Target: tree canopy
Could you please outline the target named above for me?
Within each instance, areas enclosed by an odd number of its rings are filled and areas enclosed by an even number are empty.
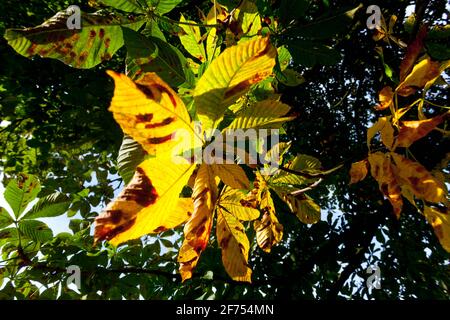
[[[4,192],[0,200],[0,299],[448,299],[450,280],[450,230],[448,184],[450,151],[448,138],[450,49],[449,6],[445,0],[396,1],[224,0],[171,0],[3,1],[0,5],[1,56],[0,87],[0,171]],[[250,130],[256,134],[231,144],[225,139],[237,130]],[[222,163],[218,150],[223,147],[234,152],[230,162]],[[45,223],[55,218],[68,232],[55,232]],[[80,283],[73,283],[72,267],[79,271]],[[374,269],[379,278],[376,287],[370,282]]]

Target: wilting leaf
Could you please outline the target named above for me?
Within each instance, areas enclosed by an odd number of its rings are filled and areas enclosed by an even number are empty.
[[[188,53],[201,62],[205,62],[207,60],[206,53],[199,27],[197,26],[188,25],[180,24],[180,26],[183,30],[185,32],[179,35],[181,43]],[[182,14],[179,22],[186,22],[190,23],[195,24],[195,22],[186,20]]]
[[[110,60],[117,50],[121,48],[124,43],[122,33],[121,26],[125,26],[132,29],[138,29],[144,24],[144,20],[138,21],[116,15],[112,15],[104,16],[96,13],[90,14],[82,13],[81,18],[81,29],[68,29],[67,24],[67,20],[73,13],[69,10],[59,12],[54,16],[37,27],[22,29],[8,29],[5,34],[5,38],[12,47],[20,54],[26,57],[31,57],[37,54],[43,57],[57,59],[73,67],[80,68],[91,68],[106,60]]]
[[[396,147],[409,147],[411,144],[427,135],[449,115],[449,113],[445,113],[440,115],[426,120],[412,121],[404,121],[400,123],[400,128],[399,133],[397,137],[396,143]]]
[[[211,64],[198,82],[195,92],[195,102],[198,114],[204,129],[216,128],[220,122],[227,107],[234,103],[239,97],[249,90],[250,86],[264,79],[270,75],[275,64],[276,50],[270,43],[268,38],[259,38],[228,48],[216,59]]]
[[[25,174],[19,174],[16,180],[11,180],[8,184],[6,188],[4,193],[4,197],[10,206],[16,218],[20,216],[26,208],[29,203],[35,199],[41,188],[39,181],[36,176]]]
[[[367,159],[353,163],[352,164],[350,171],[350,175],[351,179],[349,183],[349,184],[353,184],[363,180],[366,176],[368,172],[368,163]]]
[[[250,182],[247,177],[244,170],[240,166],[236,164],[213,164],[212,167],[214,174],[220,178],[224,183],[232,188],[237,189],[248,189],[250,185]]]
[[[188,149],[195,148],[200,139],[194,130],[194,126],[184,104],[175,92],[154,73],[147,73],[135,83],[125,75],[116,73],[108,70],[108,74],[115,80],[115,87],[114,94],[109,110],[112,111],[115,119],[119,124],[124,132],[129,135],[136,141],[140,143],[146,152],[150,155],[159,155],[170,152],[174,153],[181,150],[175,150],[176,146]]]
[[[209,165],[204,164],[199,167],[196,177],[192,197],[194,204],[194,210],[192,215],[184,227],[184,242],[180,251],[178,261],[180,264],[180,271],[183,281],[189,278],[192,274],[192,270],[195,266],[201,253],[206,248],[211,230],[213,218],[213,211],[218,195],[217,184],[213,172]]]
[[[179,195],[186,184],[194,169],[194,165],[181,158],[176,162],[171,158],[149,158],[139,165],[133,178],[114,201],[108,204],[105,210],[96,218],[95,235],[95,241],[109,240],[114,246],[131,239],[135,239],[147,234],[161,232],[173,228],[187,220],[192,211],[189,204],[192,199],[179,199]]]
[[[440,242],[443,248],[448,252],[450,252],[450,219],[447,207],[444,212],[444,210],[440,210],[436,208],[425,206],[424,214],[428,221],[432,226],[436,235]]]
[[[321,215],[321,209],[311,198],[304,194],[296,196],[288,194],[281,197],[288,205],[291,211],[298,217],[300,221],[306,224],[312,224],[316,223],[320,221]]]
[[[423,41],[427,34],[427,27],[424,25],[422,25],[415,39],[408,45],[406,54],[402,61],[400,65],[400,81],[403,81],[412,69],[414,64],[418,57],[423,47]]]
[[[378,182],[380,191],[386,196],[392,205],[394,210],[394,213],[398,219],[399,218],[402,210],[403,205],[403,201],[401,195],[401,189],[396,178],[395,169],[388,155],[380,152],[376,152],[374,153],[369,153],[368,160],[370,164],[371,174],[376,181]]]
[[[275,100],[264,100],[253,104],[239,112],[234,120],[226,129],[264,129],[279,128],[283,123],[294,119],[296,117],[282,117],[290,111],[290,106]]]
[[[446,201],[446,189],[442,182],[437,179],[420,164],[395,153],[391,153],[396,165],[396,173],[400,183],[408,185],[415,196],[426,201],[437,203]]]
[[[69,197],[64,194],[59,192],[55,192],[40,199],[23,217],[23,219],[34,219],[44,217],[53,217],[61,215],[65,213],[68,209],[71,202]]]
[[[216,228],[217,240],[222,252],[222,259],[225,269],[230,277],[234,280],[238,281],[251,282],[251,274],[252,272],[248,264],[249,242],[244,227],[235,216],[228,212],[219,208]]]
[[[440,63],[436,61],[433,61],[428,57],[416,64],[404,81],[400,83],[396,90],[398,94],[405,97],[410,95],[414,93],[419,89],[423,88],[428,82],[438,77],[441,72],[440,67]]]
[[[245,200],[246,196],[245,193],[239,190],[228,187],[222,191],[220,197],[218,201],[218,205],[226,210],[232,214],[237,218],[242,221],[249,221],[254,220],[258,218],[260,214],[259,210],[255,209],[256,205],[252,206],[249,202]]]
[[[380,111],[389,108],[393,103],[393,98],[394,94],[392,89],[390,86],[386,86],[380,91],[379,96],[379,103],[376,107],[376,109]]]
[[[283,234],[283,226],[279,223],[277,218],[275,214],[275,209],[272,198],[268,189],[262,195],[260,206],[261,211],[263,215],[261,219],[254,221],[254,227],[256,234],[256,238],[258,246],[265,252],[270,252],[273,246],[281,241]]]

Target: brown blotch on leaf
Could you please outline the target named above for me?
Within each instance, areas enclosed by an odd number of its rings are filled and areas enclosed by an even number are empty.
[[[130,184],[124,189],[123,193],[120,197],[125,199],[127,201],[134,201],[142,207],[146,207],[156,202],[158,195],[150,180],[142,169],[138,167],[134,176]]]
[[[173,117],[167,117],[169,118],[165,118],[163,121],[155,123],[150,123],[145,125],[145,128],[150,129],[164,126],[168,125],[174,121],[175,121],[175,118]]]
[[[159,226],[159,227],[153,230],[153,232],[158,233],[163,232],[168,230],[167,228],[163,226]]]
[[[106,38],[104,42],[105,47],[108,48],[109,48],[111,40],[110,38]]]
[[[100,28],[99,33],[99,38],[102,39],[103,38],[105,34],[105,30],[102,28]]]
[[[137,84],[136,85],[140,91],[144,93],[148,99],[154,100],[154,95],[151,89],[145,85]]]
[[[88,55],[88,53],[86,52],[82,52],[79,57],[80,58],[78,58],[80,62],[84,62],[86,59]]]
[[[106,52],[106,53],[101,56],[101,60],[103,61],[110,60],[111,58],[111,54]]]
[[[94,38],[96,35],[96,31],[95,30],[91,30],[89,34],[90,38]]]
[[[168,95],[170,99],[173,105],[175,109],[177,105],[174,95],[168,89],[160,85],[156,84],[153,86],[158,90],[162,92],[164,92]]]
[[[147,139],[147,142],[151,144],[161,144],[171,140],[172,138],[172,134],[169,134],[169,135],[161,137],[154,137]]]
[[[147,113],[149,114],[140,114],[136,115],[136,121],[139,122],[150,122],[153,118],[153,114],[151,113]]]

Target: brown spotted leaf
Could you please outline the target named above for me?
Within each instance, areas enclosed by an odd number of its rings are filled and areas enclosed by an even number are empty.
[[[54,16],[39,26],[22,29],[8,29],[5,34],[5,38],[10,46],[20,54],[26,57],[30,57],[37,55],[47,58],[57,59],[75,68],[91,68],[112,57],[124,44],[121,26],[125,26],[136,30],[140,28],[145,21],[126,18],[119,15],[102,15],[98,13],[81,13],[81,29],[69,29],[67,25],[67,20],[73,13],[69,10],[59,12]]]
[[[222,259],[225,269],[230,277],[234,280],[238,281],[251,282],[251,274],[252,272],[248,264],[248,257],[250,244],[246,235],[244,227],[240,221],[233,215],[225,210],[218,208],[217,226],[216,227],[217,240],[222,251]]]
[[[369,153],[368,161],[369,161],[372,177],[378,182],[380,191],[385,195],[392,205],[394,210],[394,213],[398,219],[399,218],[402,210],[403,204],[401,193],[401,189],[397,180],[394,167],[389,156],[380,152],[373,153]]]
[[[194,169],[194,165],[181,158],[175,163],[172,158],[149,158],[139,165],[133,178],[114,201],[110,202],[101,214],[96,219],[94,241],[109,240],[114,246],[131,239],[135,239],[147,234],[161,232],[175,227],[186,221],[193,211],[192,199],[179,198],[180,193],[187,182]]]
[[[364,160],[353,163],[352,164],[350,171],[350,175],[351,179],[349,183],[349,184],[353,184],[363,180],[366,176],[368,172],[368,160],[366,159]]]
[[[288,205],[292,213],[296,214],[296,215],[302,223],[309,224],[314,224],[320,221],[321,215],[321,210],[319,206],[307,195],[303,194],[296,196],[289,194],[285,194],[282,198]]]
[[[399,183],[407,185],[416,197],[423,200],[436,203],[441,202],[446,202],[446,188],[440,180],[436,178],[424,167],[420,164],[395,153],[391,153],[391,155],[394,160],[396,167],[396,174],[398,177]]]
[[[256,209],[256,203],[251,203],[249,197],[245,193],[240,190],[229,188],[231,187],[226,187],[221,193],[220,197],[218,200],[218,205],[235,216],[237,218],[242,221],[249,221],[254,220],[258,218],[260,214],[259,210]],[[254,195],[252,192],[250,195]]]
[[[190,278],[192,274],[192,270],[196,263],[202,251],[204,251],[208,243],[212,225],[214,209],[218,195],[217,184],[214,174],[210,165],[202,164],[199,169],[196,176],[194,186],[192,197],[194,204],[194,210],[192,215],[184,227],[184,235],[183,250],[180,251],[178,259],[180,266],[180,270],[183,280]],[[191,261],[194,257],[196,259]]]
[[[194,94],[196,107],[198,113],[204,129],[216,128],[222,119],[226,108],[236,102],[236,100],[250,89],[250,86],[263,80],[270,75],[275,64],[275,60],[277,53],[276,49],[270,44],[269,38],[259,38],[228,48],[217,58],[212,62],[200,79],[198,83]]]
[[[396,90],[398,94],[405,97],[415,93],[418,89],[422,89],[430,81],[437,78],[441,73],[440,62],[431,60],[428,56],[426,58],[417,63],[409,74],[398,86]]]
[[[263,215],[261,219],[254,221],[254,227],[256,234],[256,238],[258,246],[265,252],[270,252],[273,246],[281,241],[283,234],[283,226],[279,223],[277,218],[275,214],[275,209],[273,201],[268,189],[263,194],[261,199],[260,208]]]
[[[173,90],[154,73],[147,73],[135,83],[127,76],[111,71],[107,72],[115,81],[114,95],[109,109],[113,114],[115,119],[119,124],[124,132],[133,138],[136,142],[140,143],[146,152],[151,155],[159,155],[169,153],[178,154],[185,150],[192,149],[202,143],[194,129],[194,125],[183,102]]]
[[[393,103],[393,99],[394,93],[391,87],[390,86],[386,86],[380,91],[379,96],[379,103],[376,107],[376,110],[380,110],[378,111],[384,110],[390,107]]]
[[[400,81],[403,81],[412,69],[414,64],[418,57],[423,47],[423,41],[427,34],[427,29],[426,25],[422,25],[415,39],[408,45],[406,54],[402,61],[400,65]]]
[[[449,113],[445,113],[440,115],[426,120],[410,121],[404,121],[400,123],[400,128],[399,133],[397,137],[396,143],[396,147],[409,147],[411,144],[427,135],[434,129],[447,117],[448,117]]]
[[[450,216],[447,208],[443,209],[439,209],[425,206],[424,214],[429,223],[432,225],[433,229],[443,248],[448,252],[450,252]]]

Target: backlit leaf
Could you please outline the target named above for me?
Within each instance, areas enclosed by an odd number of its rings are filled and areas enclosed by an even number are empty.
[[[248,189],[250,185],[250,182],[247,177],[244,170],[240,166],[236,164],[213,164],[212,167],[214,174],[220,178],[224,183],[232,188],[237,189]]]
[[[183,29],[184,33],[179,35],[181,43],[188,53],[203,63],[207,60],[206,53],[199,27],[197,26],[188,25],[180,24],[180,27]],[[195,24],[195,22],[186,20],[182,14],[179,22],[186,22],[190,23]]]
[[[99,0],[100,2],[119,10],[132,13],[143,13],[143,11],[140,5],[134,0]]]
[[[389,108],[393,103],[393,98],[394,94],[392,89],[390,86],[386,86],[380,91],[379,96],[379,103],[376,107],[376,109],[380,111]]]
[[[418,140],[424,137],[434,129],[447,117],[448,117],[449,113],[445,113],[440,115],[426,120],[412,121],[404,121],[400,123],[400,128],[399,133],[397,137],[396,144],[397,147],[409,147],[413,143]]]
[[[444,212],[444,210],[440,210],[436,208],[425,206],[424,213],[425,217],[432,226],[436,235],[440,242],[443,248],[448,252],[450,252],[450,218],[447,207]]]
[[[242,95],[248,91],[251,85],[257,83],[270,75],[275,64],[276,50],[270,43],[268,38],[259,38],[228,48],[215,60],[211,64],[198,82],[195,92],[195,102],[198,114],[204,129],[216,128],[222,119],[226,108],[232,104]]]
[[[256,234],[256,238],[258,246],[265,252],[270,252],[273,246],[281,241],[283,234],[283,226],[279,223],[277,218],[275,214],[275,209],[272,198],[269,191],[267,189],[262,195],[260,206],[261,211],[263,215],[261,219],[254,221],[254,227]]]
[[[239,190],[227,187],[224,191],[221,192],[221,196],[218,202],[219,205],[232,214],[237,218],[242,221],[249,221],[254,220],[258,218],[260,214],[259,210],[258,210],[253,207],[245,200],[246,196],[245,193]]]
[[[194,165],[181,158],[176,162],[169,158],[150,158],[141,163],[137,168],[134,177],[114,201],[108,204],[105,210],[96,218],[95,235],[95,241],[108,240],[115,246],[126,241],[137,238],[150,233],[158,233],[173,228],[187,220],[192,211],[189,205],[190,199],[179,199],[179,195],[186,184],[194,169]]]
[[[427,27],[424,25],[422,25],[415,39],[408,45],[406,54],[402,61],[400,65],[400,81],[403,81],[412,69],[414,64],[418,57],[423,47],[423,41],[427,34]]]
[[[251,282],[251,270],[248,264],[249,242],[245,232],[244,226],[239,221],[236,217],[226,211],[219,208],[216,229],[218,243],[222,251],[222,259],[225,269],[230,277],[234,280],[238,281]]]
[[[416,197],[428,201],[437,203],[446,201],[446,189],[442,182],[436,178],[424,167],[420,164],[395,153],[391,153],[396,165],[396,173],[401,183],[409,186]]]
[[[65,213],[68,209],[71,202],[69,197],[64,194],[59,192],[54,192],[56,193],[51,194],[39,199],[39,200],[23,217],[23,219],[32,219],[44,217],[53,217],[61,215]]]
[[[359,161],[352,164],[350,171],[350,175],[351,179],[349,183],[349,184],[353,184],[363,180],[366,176],[368,172],[368,163],[367,159],[365,160]]]
[[[145,156],[145,152],[141,145],[137,142],[133,140],[129,135],[125,135],[122,142],[117,158],[118,172],[122,178],[125,184],[129,183],[133,177],[137,166],[144,160]]]
[[[13,223],[13,219],[12,218],[7,211],[7,210],[2,207],[0,207],[0,229],[2,229],[8,226]]]
[[[428,57],[419,62],[415,65],[410,73],[406,77],[403,82],[400,83],[396,90],[400,96],[408,96],[416,92],[417,90],[422,88],[430,81],[437,78],[441,74],[440,67],[440,63],[436,61],[433,61]]]
[[[31,57],[37,54],[42,57],[57,59],[75,68],[91,68],[112,57],[124,44],[121,26],[125,26],[137,30],[144,24],[144,20],[137,21],[117,15],[103,15],[95,13],[92,14],[82,13],[81,18],[81,29],[68,29],[66,22],[73,13],[69,10],[59,12],[54,16],[37,27],[22,29],[8,29],[5,34],[5,38],[12,47],[20,54],[26,57]]]
[[[321,215],[321,209],[311,198],[304,194],[297,196],[286,194],[282,198],[288,205],[291,211],[298,217],[300,221],[306,224],[312,224],[316,223],[320,221]]]
[[[29,203],[35,199],[41,188],[39,181],[36,176],[25,174],[19,174],[16,180],[11,180],[8,184],[6,188],[4,193],[4,197],[10,206],[16,218],[18,218],[24,211]]]
[[[109,109],[113,114],[115,119],[119,124],[124,132],[130,136],[136,141],[141,144],[145,151],[150,155],[158,155],[170,152],[175,153],[175,146],[179,146],[188,148],[194,148],[199,141],[187,110],[182,101],[175,92],[154,73],[146,73],[139,81],[134,82],[125,75],[116,73],[108,70],[108,74],[115,80],[115,86],[114,95]],[[192,141],[186,139],[192,138]]]

